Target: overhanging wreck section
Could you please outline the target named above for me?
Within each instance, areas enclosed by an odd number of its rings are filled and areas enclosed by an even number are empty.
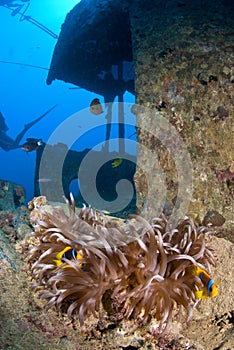
[[[128,6],[128,1],[93,0],[82,1],[75,6],[67,16],[65,22],[62,26],[58,41],[55,47],[47,80],[47,84],[51,84],[56,79],[62,80],[103,96],[106,102],[112,102],[117,95],[122,94],[127,90],[134,95],[134,75],[131,33]]]

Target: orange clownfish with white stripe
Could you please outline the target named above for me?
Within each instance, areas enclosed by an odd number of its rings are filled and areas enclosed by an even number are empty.
[[[208,272],[197,266],[195,266],[193,270],[193,273],[194,275],[199,277],[203,285],[203,287],[201,287],[197,285],[195,285],[196,290],[195,291],[195,295],[196,299],[204,299],[208,297],[216,297],[218,294],[218,281],[214,281],[210,276],[208,273]]]
[[[75,262],[81,260],[83,257],[80,252],[76,250],[76,249],[69,246],[67,246],[60,252],[56,255],[56,259],[54,259],[56,266],[59,266],[66,262],[64,259],[66,259]],[[63,268],[72,267],[71,265],[67,264],[68,265],[64,265]],[[81,263],[77,266],[81,267],[82,265]]]

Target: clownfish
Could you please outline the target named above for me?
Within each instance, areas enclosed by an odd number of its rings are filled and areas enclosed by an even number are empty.
[[[195,295],[196,299],[204,299],[208,297],[216,297],[218,294],[218,281],[214,281],[210,276],[208,273],[208,272],[197,266],[193,268],[193,271],[194,275],[199,277],[203,285],[203,287],[198,286],[196,285],[197,290],[195,291]]]
[[[60,252],[56,255],[56,259],[54,259],[56,266],[58,266],[62,265],[65,261],[64,259],[66,259],[74,262],[79,260],[83,258],[79,251],[76,250],[76,249],[69,246],[67,246]],[[63,268],[71,267],[73,266],[66,264],[68,265],[63,266]],[[79,267],[82,265],[80,262]]]

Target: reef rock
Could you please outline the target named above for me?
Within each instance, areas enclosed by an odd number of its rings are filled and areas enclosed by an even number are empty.
[[[13,183],[9,181],[5,180],[0,180],[0,211],[2,210],[3,211],[12,210],[18,207],[24,203],[25,199],[25,191],[23,187],[21,185]]]

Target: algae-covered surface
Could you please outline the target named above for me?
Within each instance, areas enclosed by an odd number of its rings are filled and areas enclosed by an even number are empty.
[[[234,96],[234,59],[233,40],[234,32],[233,3],[221,1],[191,2],[167,2],[161,7],[154,6],[152,2],[146,1],[144,9],[144,15],[140,15],[143,8],[135,6],[132,18],[133,46],[135,61],[136,87],[136,101],[138,105],[144,105],[152,113],[145,113],[139,112],[137,116],[138,134],[138,142],[146,147],[139,149],[138,158],[144,166],[144,171],[152,174],[152,178],[148,177],[150,187],[157,189],[159,180],[158,173],[158,167],[154,167],[153,158],[146,153],[150,150],[155,152],[154,158],[158,160],[159,166],[163,173],[166,190],[166,200],[169,206],[175,204],[181,179],[176,161],[178,157],[176,151],[171,151],[169,142],[164,142],[156,136],[160,121],[160,117],[165,119],[177,132],[177,142],[180,137],[191,161],[192,177],[192,193],[188,211],[196,221],[201,223],[207,214],[206,221],[216,225],[224,223],[225,232],[230,237],[234,225],[233,216],[234,156],[233,152],[234,114],[233,100]],[[151,215],[153,206],[161,192],[146,190],[142,178],[142,169],[139,168],[135,176],[138,198],[137,204],[139,211],[146,209],[145,215]],[[215,214],[210,216],[210,211],[215,211]],[[188,175],[185,167],[184,176]],[[144,203],[148,202],[147,209]],[[175,142],[175,137],[171,142]]]

